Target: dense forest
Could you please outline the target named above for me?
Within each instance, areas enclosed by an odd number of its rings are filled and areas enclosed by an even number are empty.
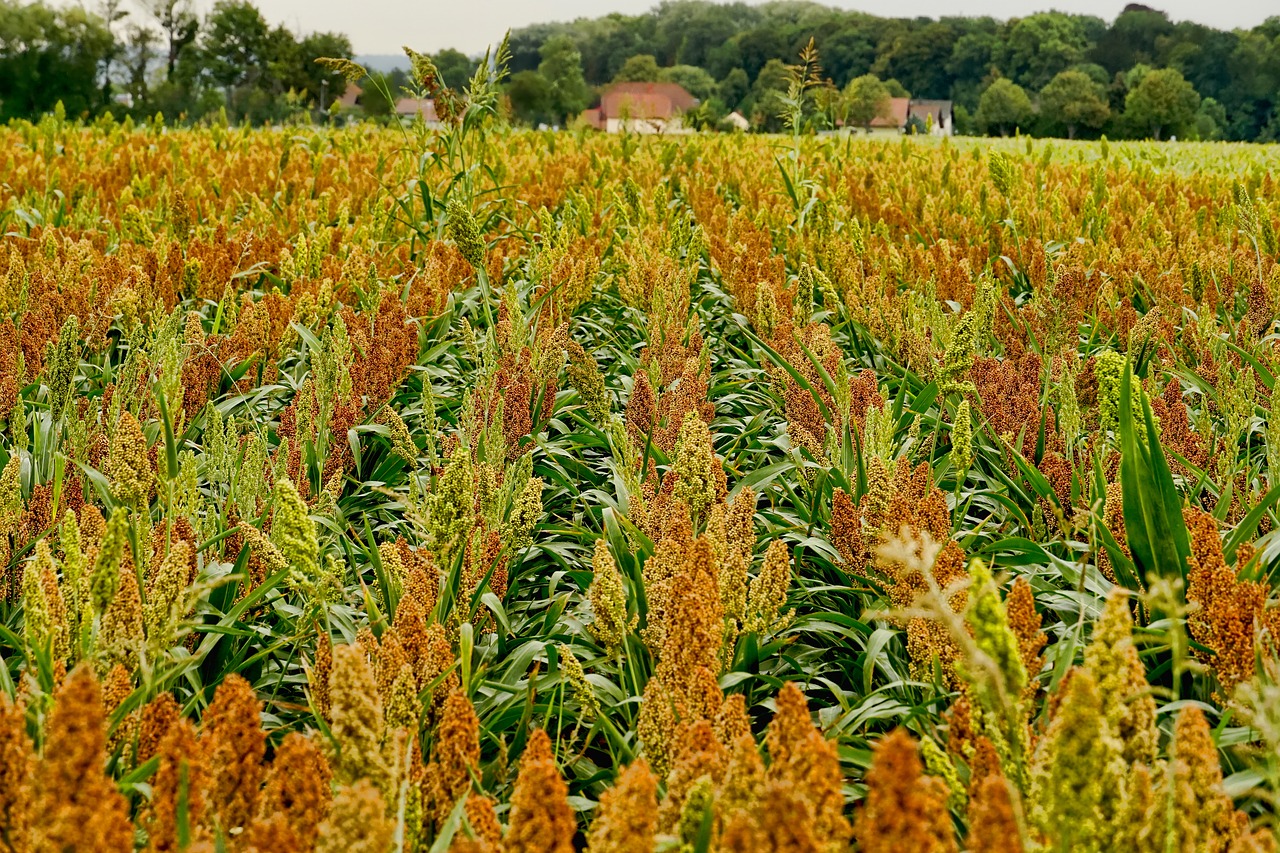
[[[730,3],[683,0],[661,3],[645,13],[533,25],[510,33],[513,72],[505,92],[513,120],[534,124],[566,124],[595,99],[600,88],[614,81],[665,80],[680,83],[702,101],[693,123],[712,128],[737,109],[759,130],[776,130],[792,67],[811,40],[821,68],[811,98],[815,127],[870,121],[890,96],[953,100],[959,132],[1125,138],[1187,138],[1268,141],[1280,140],[1280,15],[1249,30],[1226,31],[1169,17],[1156,9],[1131,3],[1111,22],[1092,16],[1047,12],[1001,22],[991,17],[883,18],[808,2]],[[270,25],[251,2],[220,0],[203,18],[184,0],[151,0],[147,12],[125,14],[114,0],[96,12],[0,0],[0,119],[40,115],[61,101],[68,113],[200,118],[224,110],[234,120],[277,122],[293,117],[319,119],[346,84],[313,61],[320,56],[350,57],[351,44],[343,34],[297,34]],[[386,116],[407,76],[395,71],[368,84],[360,112]],[[433,55],[445,84],[462,87],[478,62],[455,49]]]

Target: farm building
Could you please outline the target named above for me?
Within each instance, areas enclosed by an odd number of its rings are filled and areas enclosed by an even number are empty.
[[[584,111],[582,118],[589,125],[608,132],[628,131],[642,133],[683,133],[688,131],[683,122],[683,115],[698,106],[698,100],[678,84],[653,82],[616,83],[602,93],[600,106]]]
[[[395,103],[395,113],[402,118],[411,120],[420,116],[428,127],[440,127],[441,123],[436,111],[434,99],[426,98],[421,99],[408,97],[401,97]]]
[[[952,105],[951,100],[933,100],[902,98],[892,98],[888,116],[878,117],[871,122],[870,133],[877,135],[893,135],[908,132],[911,125],[916,124],[918,132],[941,136],[949,136],[953,134]]]

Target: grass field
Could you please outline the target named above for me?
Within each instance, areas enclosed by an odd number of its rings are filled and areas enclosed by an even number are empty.
[[[46,121],[0,128],[0,551],[0,851],[710,851],[1270,851],[1280,780],[1280,678],[1274,656],[1280,420],[1268,417],[1280,355],[1274,321],[1280,290],[1275,146],[721,136],[668,139],[505,131],[478,109],[447,130],[179,128]]]

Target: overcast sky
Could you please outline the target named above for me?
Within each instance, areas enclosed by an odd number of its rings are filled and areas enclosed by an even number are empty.
[[[486,46],[499,40],[505,30],[533,23],[604,15],[611,12],[640,13],[654,6],[657,0],[433,0],[256,0],[268,20],[283,23],[298,32],[337,31],[348,34],[358,54],[398,53],[404,43],[423,53],[453,46],[470,54],[482,52]],[[1127,0],[895,0],[891,3],[868,0],[825,0],[828,5],[897,17],[953,15],[990,15],[1002,19],[1050,9],[1096,15],[1110,22],[1123,8]],[[1146,0],[1148,5],[1167,11],[1173,20],[1189,19],[1223,29],[1255,26],[1271,15],[1280,15],[1278,0]],[[196,0],[206,10],[213,0]]]

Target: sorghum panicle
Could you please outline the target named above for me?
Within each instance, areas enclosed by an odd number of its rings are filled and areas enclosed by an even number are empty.
[[[924,853],[949,853],[958,849],[946,805],[947,789],[940,780],[924,775],[916,743],[904,729],[898,728],[880,740],[874,750],[873,764],[867,774],[868,794],[856,816],[854,834],[860,850],[866,853],[898,853],[908,850]]]
[[[263,772],[262,762],[266,746],[266,736],[261,727],[261,704],[248,682],[239,675],[229,674],[218,687],[201,721],[200,746],[208,760],[209,788],[207,793],[209,814],[225,832],[247,825],[255,814]]]
[[[331,757],[335,783],[350,786],[363,779],[369,780],[381,791],[389,790],[391,775],[382,751],[383,712],[373,672],[365,653],[358,646],[340,645],[333,648],[333,667],[329,683],[330,727],[337,753]]]
[[[1102,616],[1094,625],[1091,641],[1085,651],[1084,664],[1093,676],[1100,694],[1106,697],[1106,713],[1112,731],[1123,743],[1123,757],[1126,763],[1140,763],[1153,767],[1158,753],[1159,734],[1156,728],[1156,704],[1140,657],[1132,636],[1132,621],[1129,598],[1118,588],[1108,596]]]
[[[147,443],[137,419],[132,413],[126,411],[121,416],[112,434],[108,469],[117,497],[126,504],[136,509],[145,508],[149,501],[155,482],[155,475],[148,452]]]
[[[509,825],[505,843],[506,853],[574,853],[573,839],[577,827],[575,818],[567,800],[568,790],[553,757],[550,740],[545,730],[537,729],[531,735],[521,758],[519,770],[512,795]]]
[[[468,795],[472,788],[472,774],[479,772],[480,747],[479,736],[479,721],[471,701],[460,691],[455,690],[445,699],[440,721],[437,728],[428,776],[432,781],[433,814],[438,825],[445,821],[460,798]]]
[[[623,770],[610,788],[602,794],[599,807],[592,823],[588,848],[591,853],[652,853],[657,829],[657,782],[644,759],[640,758]]]
[[[814,833],[823,850],[844,850],[850,840],[851,828],[843,813],[842,773],[835,748],[812,723],[806,701],[798,686],[789,681],[780,690],[776,700],[777,712],[767,732],[766,743],[770,758],[768,777],[790,788],[804,805]]]
[[[387,815],[386,804],[378,788],[367,779],[360,779],[352,784],[339,787],[328,815],[318,826],[316,853],[385,853],[392,847],[396,823]]]
[[[16,703],[0,690],[0,841],[4,841],[14,853],[26,850],[34,816],[33,807],[33,778],[36,762],[32,744],[26,729],[26,707],[20,702]]]
[[[122,663],[131,669],[137,667],[139,654],[145,641],[143,611],[137,576],[130,559],[120,569],[115,593],[103,616],[99,644],[110,663]]]
[[[138,739],[136,750],[135,765],[143,764],[159,752],[160,745],[164,738],[181,717],[181,712],[177,702],[172,693],[162,692],[141,708]]]
[[[88,664],[82,663],[69,673],[56,693],[53,710],[47,726],[43,757],[34,774],[34,813],[42,817],[33,827],[32,849],[37,850],[91,849],[105,853],[129,853],[133,850],[134,832],[128,813],[128,804],[111,779],[106,776],[106,715],[99,686]]]
[[[303,850],[311,849],[315,842],[319,827],[328,816],[331,803],[330,783],[332,775],[327,758],[311,737],[292,731],[284,739],[276,750],[267,774],[259,806],[259,817],[279,817],[285,820]]]
[[[971,795],[968,808],[969,832],[967,842],[969,853],[1023,853],[1025,847],[1014,807],[1014,790],[1008,781],[1001,774],[992,774],[981,780]]]
[[[291,481],[281,478],[276,483],[274,490],[274,509],[271,540],[292,570],[293,584],[300,585],[315,581],[319,574],[319,549],[315,524],[309,516],[307,508]]]
[[[1242,566],[1228,566],[1225,562],[1218,523],[1210,514],[1190,508],[1185,513],[1192,553],[1188,561],[1187,600],[1198,605],[1187,620],[1191,637],[1212,651],[1211,665],[1223,695],[1228,695],[1236,686],[1252,677],[1256,668],[1256,632],[1264,628],[1274,638],[1280,626],[1280,611],[1265,606],[1270,591],[1265,583],[1240,579],[1238,570]]]
[[[596,542],[592,563],[593,577],[588,592],[593,618],[589,628],[593,636],[603,645],[610,656],[617,656],[623,647],[626,637],[635,626],[636,616],[628,616],[627,598],[623,579],[606,540],[601,539]]]
[[[755,632],[777,632],[791,622],[792,612],[782,613],[791,579],[792,572],[790,554],[784,541],[779,538],[772,541],[766,552],[760,572],[750,583],[745,624],[745,630]]]
[[[181,850],[179,839],[179,821],[185,821],[188,828],[206,825],[206,810],[208,806],[209,768],[205,752],[190,721],[178,718],[158,744],[159,766],[152,781],[152,796],[144,818],[149,840],[149,850],[156,853]]]
[[[1041,834],[1067,849],[1089,851],[1109,850],[1108,841],[1121,805],[1119,794],[1126,767],[1122,757],[1124,745],[1111,729],[1096,680],[1088,668],[1078,668],[1071,671],[1059,688],[1062,695],[1045,733],[1037,743],[1032,768],[1030,792],[1028,797],[1029,821]]]

